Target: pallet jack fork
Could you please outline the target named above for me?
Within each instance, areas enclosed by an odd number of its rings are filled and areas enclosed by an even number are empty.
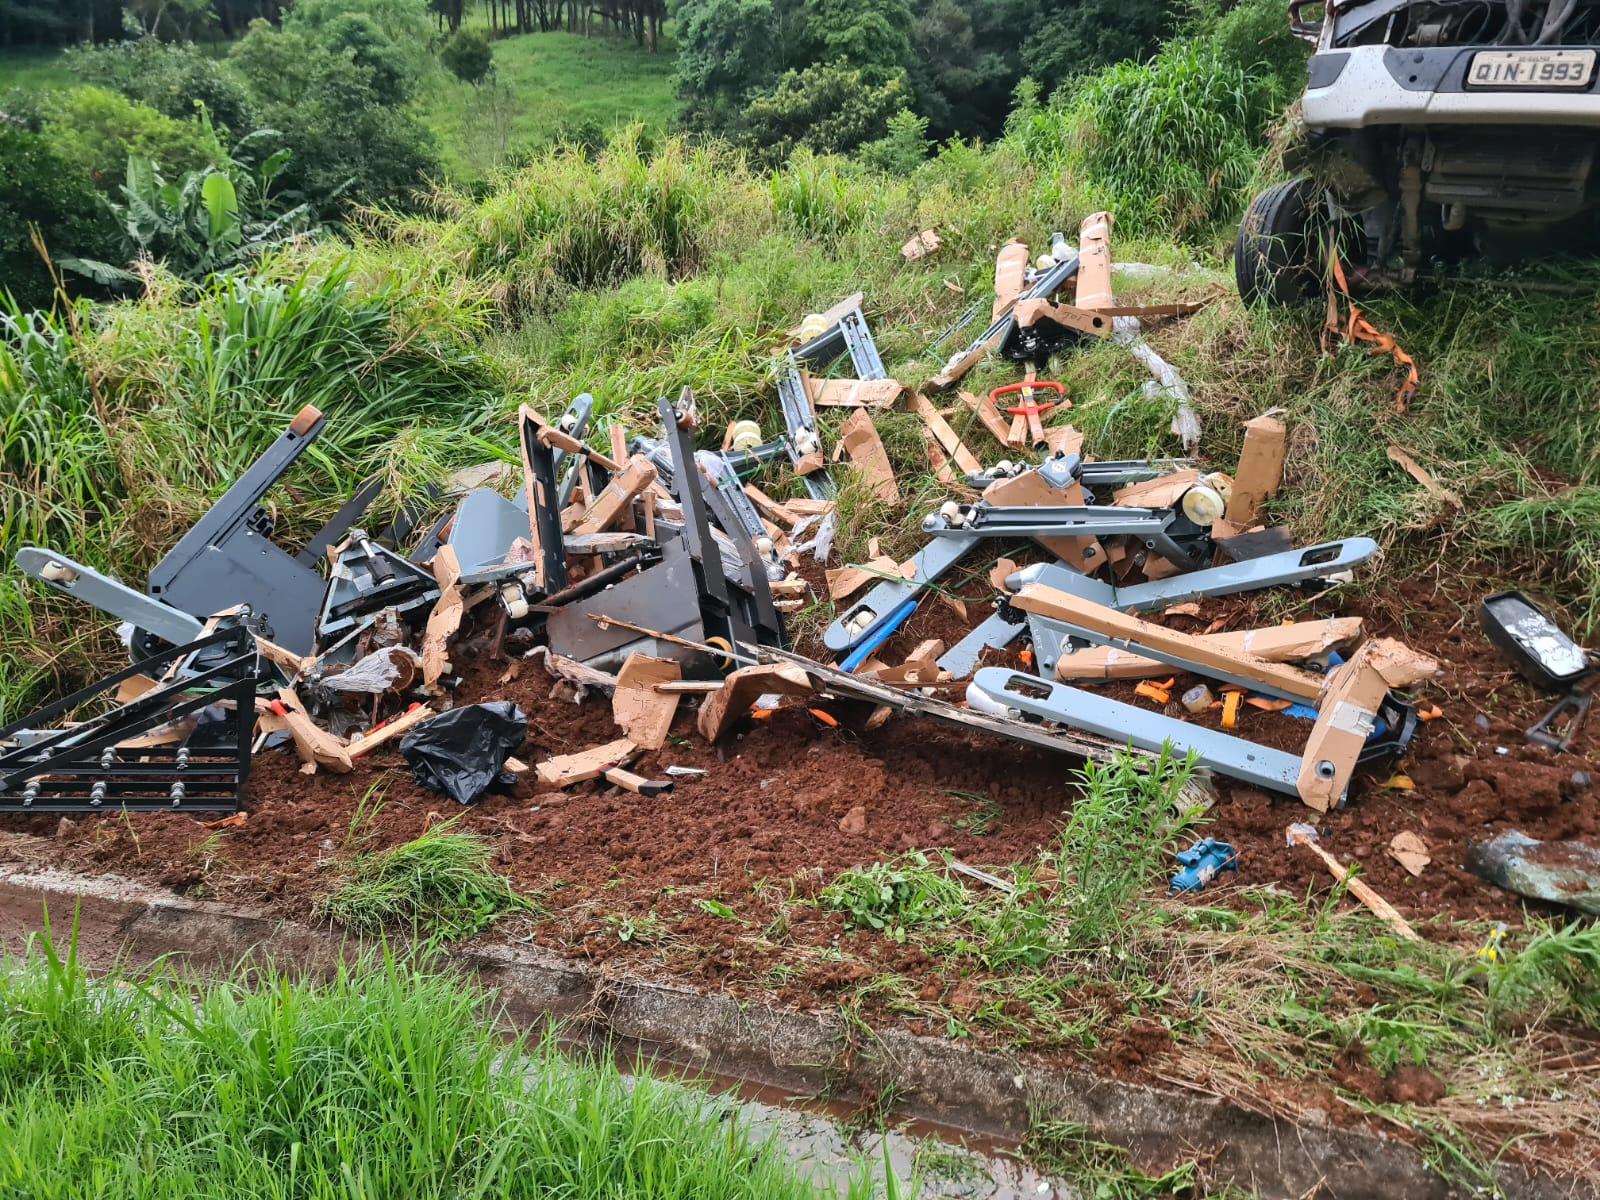
[[[1415,711],[1396,691],[1434,675],[1438,665],[1389,638],[1366,642],[1324,680],[1308,672],[1257,660],[1246,654],[1214,650],[1201,639],[1156,627],[1090,601],[1034,584],[1017,597],[1018,606],[1060,620],[1075,637],[1165,662],[1173,667],[1312,706],[1317,715],[1303,753],[1296,755],[1047,679],[999,668],[980,669],[969,688],[968,702],[995,711],[1003,709],[1093,732],[1151,750],[1165,743],[1197,755],[1201,764],[1268,789],[1293,794],[1321,812],[1344,801],[1354,768],[1366,757],[1403,753],[1416,729]]]
[[[0,729],[0,812],[191,811],[236,811],[249,770],[256,686],[261,667],[255,641],[241,613],[210,633],[147,658]],[[163,681],[152,689],[85,721],[52,727],[86,706],[116,695],[120,687],[139,676]]]

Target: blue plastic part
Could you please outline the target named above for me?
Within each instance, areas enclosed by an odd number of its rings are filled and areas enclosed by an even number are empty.
[[[916,609],[920,594],[907,599],[890,612],[878,625],[840,664],[840,669],[846,672],[853,672],[878,648],[891,637]]]
[[[1200,892],[1221,871],[1232,871],[1237,873],[1239,869],[1237,852],[1231,844],[1207,837],[1198,841],[1188,849],[1174,856],[1182,868],[1172,876],[1169,886],[1169,894]]]

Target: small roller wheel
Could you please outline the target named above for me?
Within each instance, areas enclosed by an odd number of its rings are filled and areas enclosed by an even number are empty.
[[[1254,198],[1240,225],[1235,245],[1235,271],[1239,294],[1248,304],[1260,300],[1276,306],[1293,306],[1320,293],[1321,234],[1325,224],[1320,218],[1319,191],[1308,177],[1298,177],[1276,185]]]

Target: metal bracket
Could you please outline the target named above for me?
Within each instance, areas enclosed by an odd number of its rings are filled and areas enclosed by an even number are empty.
[[[326,424],[318,410],[308,405],[299,413],[286,431],[265,451],[153,569],[148,580],[148,593],[193,616],[203,618],[241,604],[249,604],[260,622],[262,634],[295,654],[309,654],[314,648],[317,609],[325,587],[323,576],[271,541],[272,519],[260,502],[318,436]]]

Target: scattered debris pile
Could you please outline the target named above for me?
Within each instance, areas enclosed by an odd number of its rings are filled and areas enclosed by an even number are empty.
[[[1019,241],[1000,250],[989,326],[921,388],[889,377],[856,295],[802,323],[777,361],[774,381],[785,432],[767,441],[756,421],[734,422],[714,450],[691,391],[658,402],[657,432],[595,427],[595,399],[582,394],[555,421],[524,405],[515,428],[524,484],[510,499],[492,485],[501,471],[465,472],[454,504],[423,495],[378,535],[358,526],[381,487],[372,480],[296,554],[278,547],[264,496],[323,430],[324,417],[309,407],[165,557],[141,592],[45,548],[18,552],[20,570],[124,622],[135,665],[0,731],[0,811],[236,810],[254,752],[289,747],[307,772],[349,772],[361,757],[392,746],[425,784],[467,805],[530,774],[547,791],[599,779],[645,797],[671,792],[675,775],[651,778],[628,769],[642,753],[663,749],[682,703],[699,704],[694,726],[710,742],[783,704],[807,708],[823,723],[870,730],[899,715],[938,720],[1087,758],[1178,748],[1208,771],[1295,798],[1321,814],[1345,803],[1358,768],[1397,760],[1434,710],[1414,693],[1436,673],[1434,660],[1345,616],[1241,629],[1203,620],[1206,601],[1272,587],[1320,588],[1347,578],[1378,551],[1366,537],[1300,547],[1259,519],[1281,482],[1288,430],[1273,413],[1247,422],[1241,458],[1231,475],[1182,458],[1096,462],[1070,422],[1066,389],[1036,372],[1084,338],[1113,338],[1151,371],[1150,391],[1172,401],[1174,435],[1191,452],[1200,433],[1183,379],[1142,340],[1139,320],[1180,316],[1198,305],[1115,306],[1107,213],[1086,220],[1075,251],[1059,233],[1034,265]],[[898,406],[919,419],[931,468],[950,496],[921,522],[926,545],[903,563],[872,546],[865,562],[833,565],[839,470],[856,470],[886,503],[900,503],[900,489],[873,414]],[[581,752],[524,763],[525,714],[492,696],[457,697],[463,661],[504,660],[503,685],[534,659],[572,699],[609,694],[617,732]],[[1567,738],[1586,705],[1592,670],[1580,649],[1535,679],[1565,698],[1536,733]],[[893,660],[888,648],[921,604],[950,602],[966,632],[951,643],[925,639]],[[1239,861],[1229,843],[1209,839],[1182,855],[1174,891],[1195,891]],[[991,351],[1025,365],[1022,381],[938,404]],[[995,607],[974,624],[939,581],[975,567],[993,582]],[[785,617],[823,600],[838,614],[809,656],[792,647]],[[793,498],[777,499],[751,481],[793,472]],[[1305,825],[1287,835],[1345,873]],[[908,260],[939,250],[932,230],[906,244]],[[110,710],[74,725],[68,718],[107,696]],[[974,451],[951,421],[993,440]],[[830,440],[817,416],[847,409]],[[1393,909],[1351,890],[1393,924]],[[847,360],[851,377],[822,374]]]

